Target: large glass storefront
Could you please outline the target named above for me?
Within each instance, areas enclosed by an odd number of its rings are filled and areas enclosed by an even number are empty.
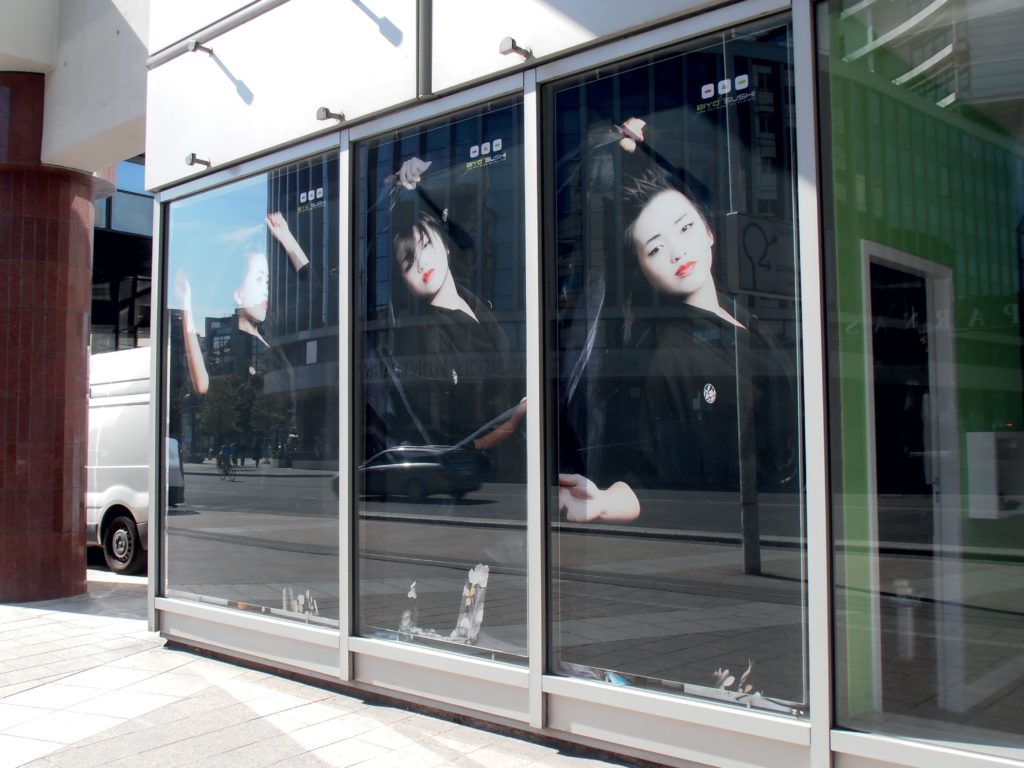
[[[1024,681],[1024,467],[1021,323],[1024,168],[1020,143],[1024,126],[1024,74],[1018,49],[1024,18],[1020,4],[957,2],[931,5],[834,2],[819,7],[822,129],[828,286],[829,366],[836,670],[835,719],[841,727],[970,745],[1021,758],[1024,714],[1015,694]]]
[[[831,0],[789,12],[768,2],[728,3],[683,21],[438,97],[168,191],[161,201],[162,373],[167,482],[186,489],[168,498],[160,517],[157,601],[168,636],[332,680],[689,764],[819,765],[840,752],[856,766],[925,765],[937,749],[949,765],[1024,759],[1024,715],[1014,693],[1024,677],[1024,439],[1024,358],[1020,309],[1024,286],[1024,62],[1014,51],[1024,12],[1014,4],[941,0],[908,4]]]

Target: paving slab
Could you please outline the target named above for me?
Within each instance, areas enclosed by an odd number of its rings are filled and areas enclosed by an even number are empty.
[[[173,647],[146,627],[146,577],[125,577],[90,567],[87,593],[70,598],[17,605],[0,604],[0,768],[179,768],[350,768],[435,768],[439,766],[589,768],[632,764],[562,753],[557,748],[422,713],[393,704],[383,704]]]

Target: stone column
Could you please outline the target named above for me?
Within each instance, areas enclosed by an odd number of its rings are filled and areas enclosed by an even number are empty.
[[[87,436],[88,339],[90,314],[94,178],[86,173],[40,164],[44,75],[0,72],[0,601],[15,602],[56,598],[85,592],[85,503]]]

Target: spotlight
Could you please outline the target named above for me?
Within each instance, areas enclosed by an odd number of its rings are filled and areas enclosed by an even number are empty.
[[[317,120],[323,121],[330,119],[334,119],[340,122],[345,120],[345,116],[344,113],[331,111],[328,107],[321,107],[317,109],[316,116]]]
[[[527,47],[522,47],[517,44],[514,38],[510,37],[504,37],[500,43],[499,48],[499,53],[503,55],[507,55],[512,53],[516,53],[520,55],[525,59],[531,58],[533,54],[531,49]]]
[[[212,164],[209,160],[198,157],[195,153],[190,153],[186,155],[185,160],[186,165],[193,166],[198,165],[202,165],[209,168]]]
[[[199,51],[207,53],[209,55],[213,55],[213,49],[206,46],[201,45],[197,39],[190,39],[187,44],[187,50],[190,52],[194,52]]]

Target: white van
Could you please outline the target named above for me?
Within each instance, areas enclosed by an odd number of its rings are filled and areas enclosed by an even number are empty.
[[[136,573],[145,566],[149,515],[150,387],[150,348],[139,348],[94,355],[90,358],[89,427],[86,504],[87,512],[87,544],[102,547],[107,565],[113,572]],[[177,441],[169,440],[167,449],[171,503],[180,503],[184,493],[184,482],[178,458]]]

